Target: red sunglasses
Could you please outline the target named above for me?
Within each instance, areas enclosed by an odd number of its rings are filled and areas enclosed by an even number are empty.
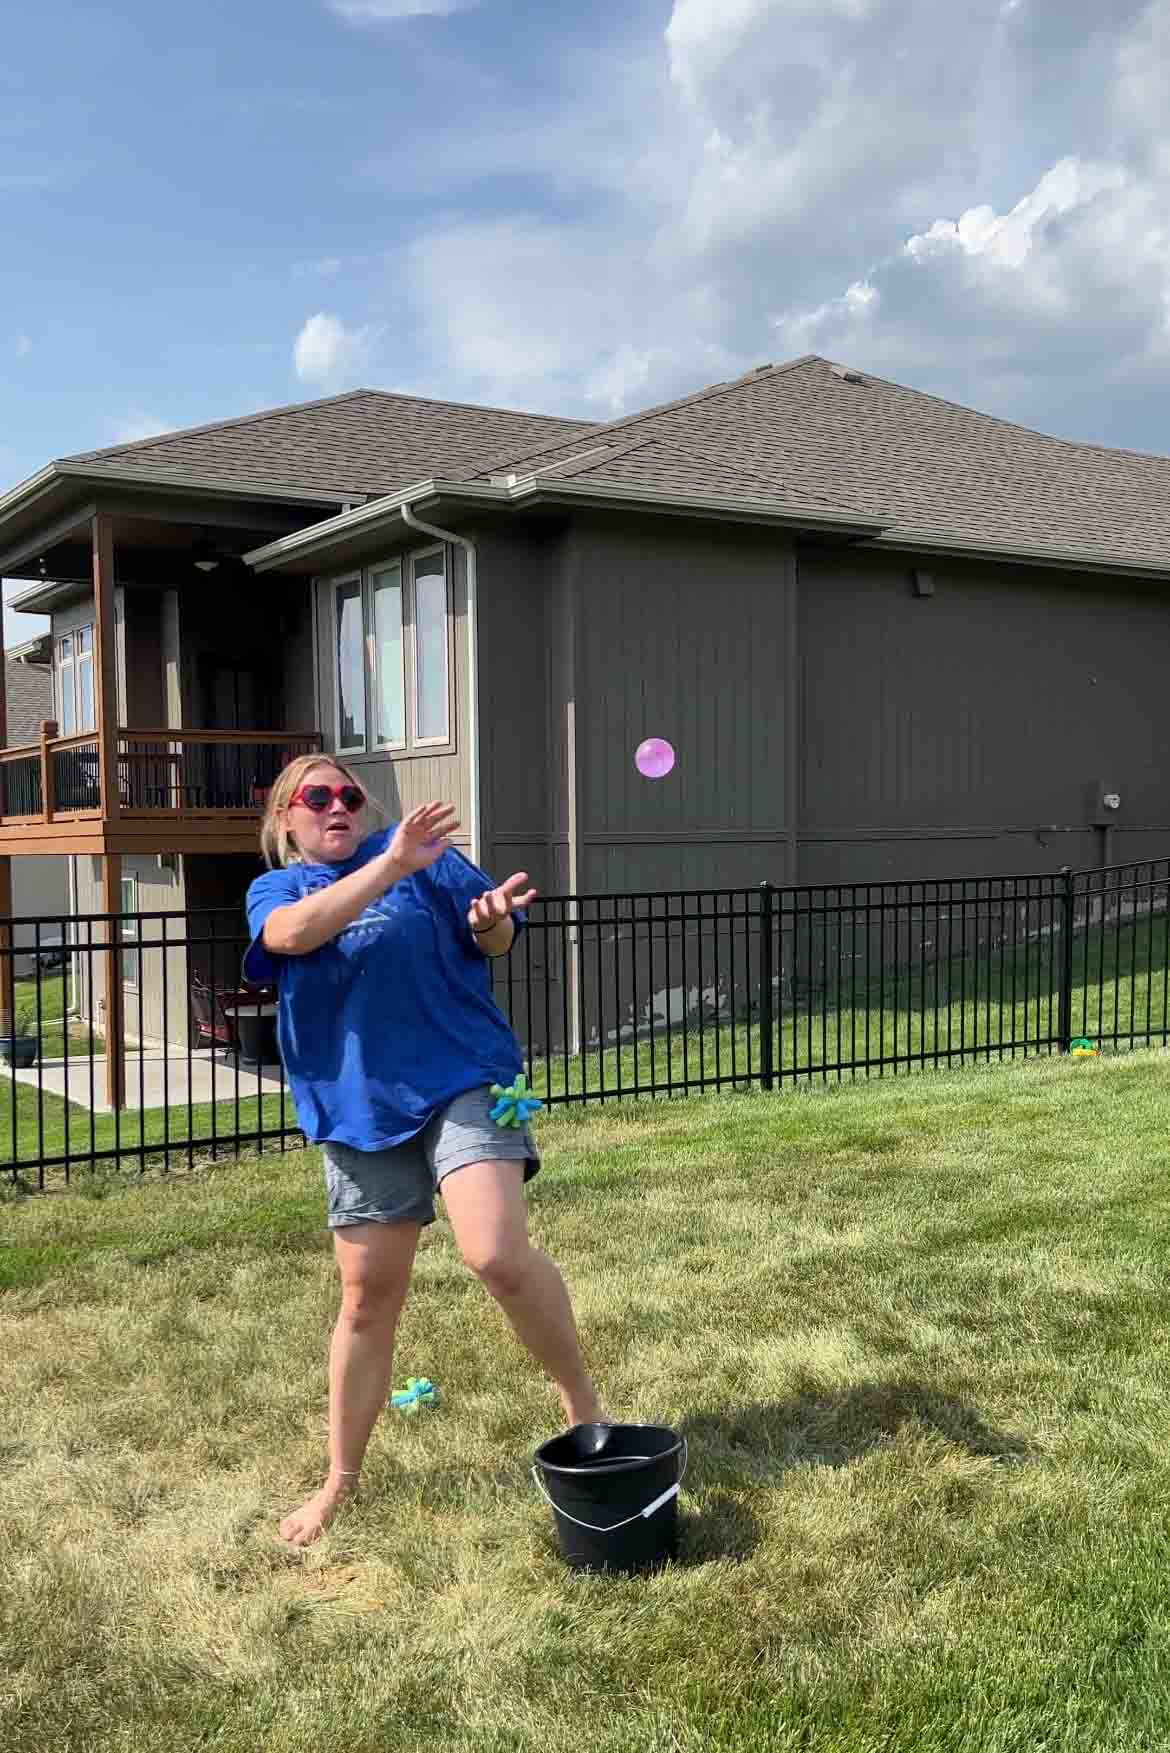
[[[290,798],[289,807],[299,802],[315,813],[321,813],[327,810],[336,797],[346,812],[352,814],[357,813],[366,802],[365,794],[358,786],[346,783],[331,786],[322,783],[303,786]]]

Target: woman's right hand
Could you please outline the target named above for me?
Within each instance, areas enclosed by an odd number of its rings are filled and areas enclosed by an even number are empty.
[[[432,802],[415,808],[403,819],[395,831],[385,856],[398,874],[409,875],[429,868],[449,849],[450,837],[460,826],[452,806],[441,802]]]

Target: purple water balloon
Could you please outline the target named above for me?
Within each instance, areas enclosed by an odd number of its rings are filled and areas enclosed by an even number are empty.
[[[649,779],[661,779],[671,772],[675,763],[675,752],[671,744],[663,738],[651,737],[644,740],[638,747],[635,754],[635,765],[640,774]]]

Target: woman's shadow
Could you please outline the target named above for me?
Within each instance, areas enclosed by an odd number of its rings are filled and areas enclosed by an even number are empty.
[[[1019,1465],[1029,1451],[1020,1437],[992,1429],[970,1403],[913,1380],[861,1381],[836,1391],[810,1383],[784,1402],[743,1406],[732,1411],[700,1410],[688,1416],[679,1427],[688,1444],[688,1486],[705,1494],[702,1510],[681,1514],[680,1560],[687,1565],[722,1559],[743,1560],[760,1545],[764,1528],[739,1495],[745,1487],[775,1485],[796,1466],[841,1467],[888,1441],[907,1426],[931,1430],[974,1454],[1005,1465]]]

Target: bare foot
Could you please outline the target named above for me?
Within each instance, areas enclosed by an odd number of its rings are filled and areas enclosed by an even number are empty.
[[[564,1395],[563,1399],[569,1428],[582,1424],[599,1423],[607,1422],[600,1402],[593,1390],[588,1391],[574,1396]]]
[[[351,1494],[357,1483],[356,1477],[347,1476],[337,1477],[330,1475],[321,1490],[283,1520],[279,1527],[280,1537],[292,1546],[302,1547],[314,1542],[329,1525],[342,1501]]]

